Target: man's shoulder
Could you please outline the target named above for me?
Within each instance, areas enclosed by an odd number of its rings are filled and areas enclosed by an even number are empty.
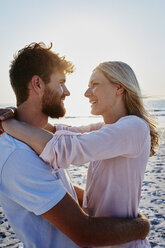
[[[4,135],[0,138],[0,149],[2,152],[2,156],[0,156],[0,184],[2,179],[2,174],[6,175],[7,178],[10,178],[13,174],[15,178],[16,177],[28,178],[35,174],[39,175],[39,177],[44,177],[46,173],[48,174],[52,174],[52,170],[51,167],[46,164],[30,147],[23,143],[6,134],[2,134]]]
[[[29,146],[22,142],[14,138],[6,133],[3,133],[0,137],[0,149],[1,153],[0,160],[0,170],[1,170],[3,166],[10,156],[12,156],[13,153],[15,157],[18,156],[19,158],[20,154],[20,150],[23,156],[23,154],[26,154],[35,153]]]
[[[24,143],[19,140],[18,140],[11,136],[6,133],[3,133],[0,137],[0,148],[3,152],[4,149],[4,151],[6,150],[10,150],[10,153],[14,151],[15,150],[19,149],[23,149],[35,152],[28,146],[28,145]]]

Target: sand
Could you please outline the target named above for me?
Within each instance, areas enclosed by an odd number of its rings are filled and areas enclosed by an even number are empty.
[[[151,224],[151,230],[148,239],[151,244],[151,247],[165,247],[165,131],[162,136],[161,143],[157,154],[150,158],[148,164],[143,184],[142,191],[142,195],[139,209],[147,215]],[[22,247],[19,241],[16,237],[5,216],[4,216],[2,208],[0,206],[0,247],[11,247],[15,248],[18,247]],[[79,167],[71,167],[70,171],[73,182],[82,186],[85,186],[87,165]]]

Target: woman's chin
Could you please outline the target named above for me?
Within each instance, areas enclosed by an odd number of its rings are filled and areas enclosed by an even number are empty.
[[[101,114],[97,113],[96,109],[95,112],[92,108],[91,113],[93,115],[99,115]]]

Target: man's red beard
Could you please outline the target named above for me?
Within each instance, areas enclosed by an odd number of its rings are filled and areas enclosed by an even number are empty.
[[[49,90],[51,89],[47,86],[46,86],[44,94],[42,100],[42,112],[48,116],[52,118],[57,118],[62,117],[64,116],[66,111],[64,107],[64,106],[61,105],[61,99],[65,97],[63,96],[59,96],[59,94],[54,92],[54,90]]]

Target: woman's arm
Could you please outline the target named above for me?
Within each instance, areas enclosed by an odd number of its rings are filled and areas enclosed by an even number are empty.
[[[114,124],[110,125],[106,125],[102,128],[96,131],[90,132],[91,133],[78,134],[64,130],[56,132],[52,139],[48,143],[40,156],[45,161],[50,164],[54,166],[54,169],[67,168],[71,164],[78,165],[86,163],[91,161],[102,160],[116,157],[121,156],[132,157],[136,157],[141,151],[146,141],[149,145],[149,128],[145,122],[139,119],[135,118],[126,118]]]
[[[0,108],[0,136],[4,131],[2,125],[2,121],[3,121],[10,118],[14,118],[14,117],[16,114],[17,109],[14,107],[9,107],[7,108]]]
[[[111,125],[107,125],[99,130],[91,132],[92,133],[78,134],[66,130],[57,131],[53,137],[53,134],[41,129],[27,125],[29,124],[19,123],[15,120],[9,120],[4,127],[5,131],[17,138],[21,140],[29,145],[39,154],[41,154],[41,158],[49,164],[54,166],[54,169],[67,168],[71,164],[78,165],[93,161],[112,158],[123,155],[125,156],[134,157],[138,155],[143,148],[143,144],[145,143],[147,133],[149,133],[149,129],[147,125],[141,120],[138,121],[134,118],[130,120],[126,119],[122,120],[115,124]]]
[[[32,147],[36,152],[36,153],[41,154],[45,146],[48,142],[51,138],[52,140],[53,135],[52,133],[43,129],[37,128],[39,127],[32,126],[26,123],[17,121],[18,120],[12,119],[10,119],[2,122],[2,126],[5,132],[6,132],[10,135],[22,141]]]
[[[81,134],[90,132],[98,130],[104,126],[104,123],[102,122],[97,122],[99,123],[88,124],[90,125],[74,126],[70,126],[61,124],[57,124],[56,126],[56,130],[58,131],[61,130],[65,130],[77,133],[81,133]]]
[[[2,122],[2,126],[5,132],[6,132],[10,135],[22,141],[31,147],[37,154],[41,154],[47,143],[53,138],[53,134],[50,132],[45,130],[28,124],[23,122],[18,121],[14,119],[10,119]],[[63,166],[63,163],[58,163],[60,167],[68,167],[72,162],[72,157],[68,157],[68,161],[67,161],[65,166]],[[54,164],[54,168],[56,168],[56,164],[54,160],[53,161],[52,163],[51,163],[49,159],[49,164],[53,164]],[[69,132],[70,135],[74,133],[67,130],[62,130],[62,132]],[[50,130],[49,126],[45,127]],[[65,149],[66,148],[62,149],[62,153]],[[53,154],[53,157],[57,155],[55,154]],[[89,160],[91,159],[87,158],[88,161],[91,161]],[[68,149],[72,148],[72,146],[68,148]],[[51,132],[52,130],[52,126],[51,127]],[[63,156],[61,153],[62,157],[64,157]],[[100,126],[100,124],[97,125]],[[57,131],[55,130],[53,130],[53,131]],[[67,146],[67,141],[66,144]],[[50,158],[51,160],[51,155]]]

